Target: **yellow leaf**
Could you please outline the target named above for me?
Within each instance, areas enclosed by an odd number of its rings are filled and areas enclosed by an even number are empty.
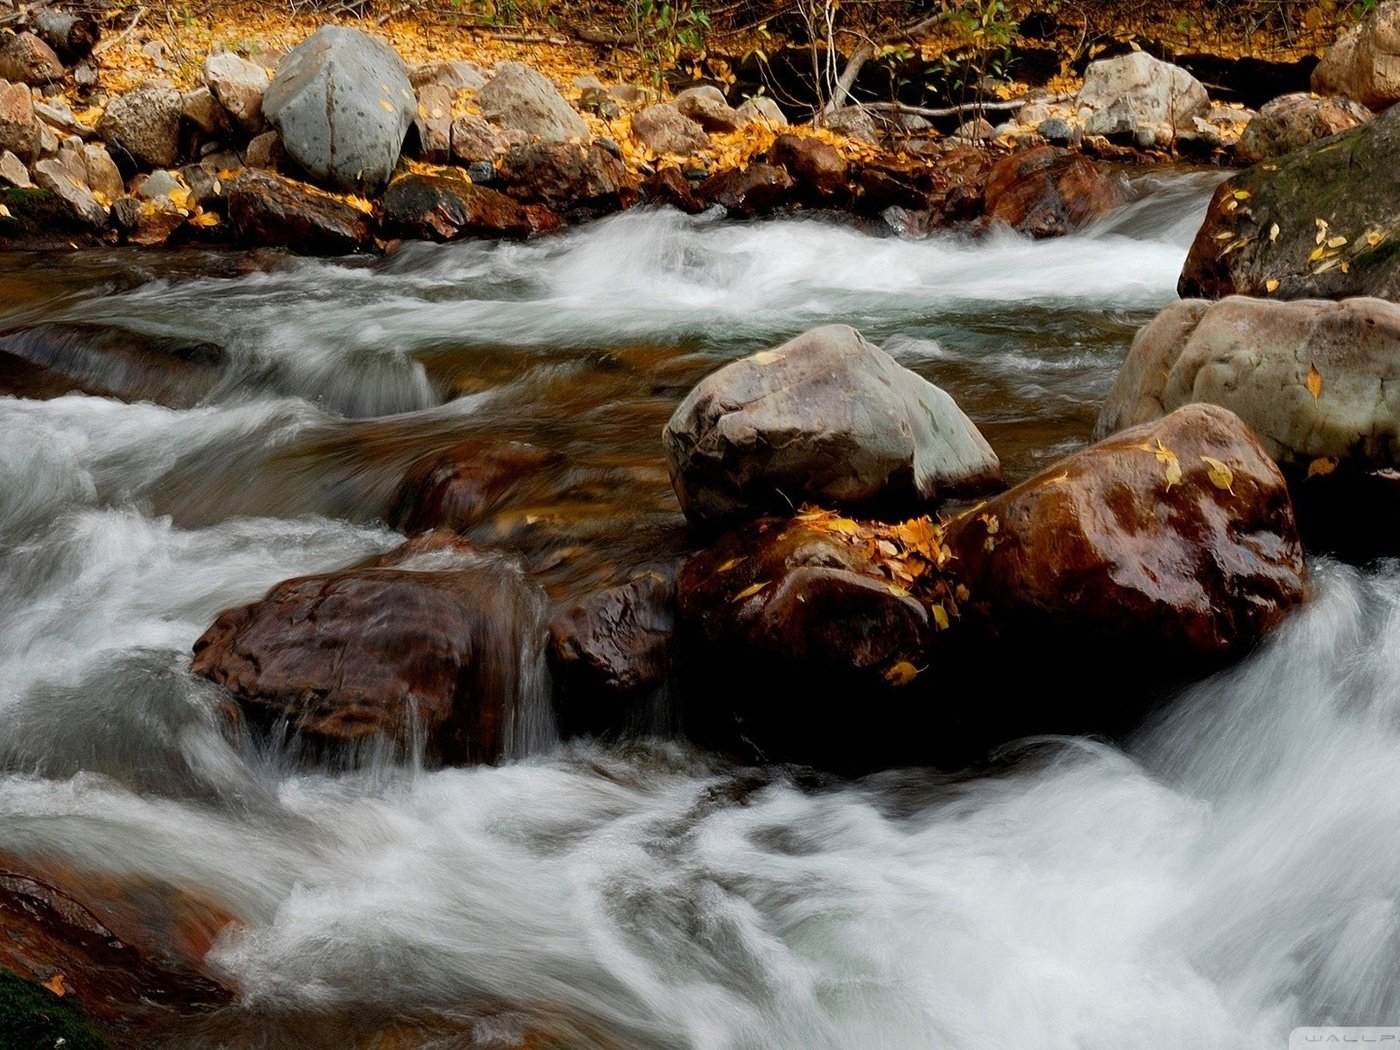
[[[1374,247],[1380,244],[1384,237],[1383,233],[1374,230],[1367,233],[1366,238],[1367,246]]]
[[[727,572],[731,570],[741,563],[743,559],[735,557],[728,560],[721,564],[716,571],[720,573]]]
[[[888,591],[897,597],[908,597],[910,592],[904,587],[894,583],[890,583],[886,585]]]
[[[218,214],[211,212],[201,212],[190,220],[191,224],[200,227],[213,227],[218,225],[220,220]]]
[[[915,680],[921,670],[908,661],[899,661],[884,672],[884,679],[893,686],[904,686]]]
[[[1222,231],[1216,234],[1214,239],[1219,240],[1227,240],[1235,236],[1232,231]]]
[[[838,517],[833,519],[829,524],[830,530],[843,535],[852,536],[856,535],[859,529],[858,525],[854,520],[842,517]]]
[[[1157,443],[1157,448],[1153,451],[1158,461],[1164,465],[1165,469],[1164,473],[1168,489],[1181,481],[1182,475],[1178,457],[1175,453],[1164,445],[1159,439]]]
[[[1310,464],[1307,473],[1307,478],[1330,475],[1337,467],[1338,461],[1335,457],[1320,457],[1313,460]]]
[[[42,986],[58,997],[62,997],[66,994],[67,990],[64,983],[64,976],[60,973],[55,973],[53,977],[48,981],[43,983]]]
[[[970,592],[964,584],[960,583],[956,585],[954,593],[957,601],[962,602],[968,601],[970,597]]]
[[[1339,236],[1328,239],[1326,243],[1328,248],[1340,248],[1348,243],[1348,239],[1344,236]]]
[[[1350,263],[1346,261],[1341,262],[1339,267],[1344,274],[1350,272]]]
[[[1271,278],[1265,282],[1266,291],[1272,293],[1276,291],[1280,285],[1279,279]]]
[[[1229,491],[1233,494],[1233,473],[1229,466],[1218,459],[1206,456],[1200,456],[1201,461],[1208,467],[1208,477],[1212,484],[1219,489]]]
[[[4,205],[0,203],[0,218],[8,218],[12,217],[8,208]]]
[[[988,535],[995,535],[999,530],[1000,524],[996,515],[983,513],[979,519],[985,524]]]
[[[1320,372],[1314,364],[1310,364],[1308,373],[1306,379],[1306,386],[1315,401],[1319,398],[1323,385],[1323,378]]]
[[[1308,256],[1308,261],[1311,262],[1316,261],[1322,258],[1326,250],[1325,247],[1321,246],[1321,239],[1319,239],[1319,247],[1315,248]]]
[[[381,107],[386,111],[390,113],[394,113],[394,106],[388,99],[381,99],[380,102]]]
[[[1269,239],[1271,243],[1276,242],[1280,233],[1280,229],[1279,224],[1275,223],[1271,225],[1269,233]]]
[[[753,584],[745,588],[736,594],[731,600],[733,602],[741,601],[754,595],[761,591],[769,582],[765,580]]]
[[[1251,195],[1249,191],[1245,190],[1236,190],[1233,195],[1234,199],[1238,201],[1244,201],[1249,199]]]
[[[751,356],[751,360],[756,364],[765,365],[780,359],[781,355],[772,350],[766,350],[755,353]]]
[[[941,604],[936,604],[931,607],[931,612],[938,630],[945,630],[949,629],[950,623],[947,611]]]

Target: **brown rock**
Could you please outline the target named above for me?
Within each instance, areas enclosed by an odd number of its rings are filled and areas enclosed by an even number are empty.
[[[663,683],[670,667],[670,653],[674,624],[674,582],[659,572],[648,572],[626,583],[597,592],[559,615],[551,625],[551,654],[557,675],[566,682],[572,693],[626,698],[654,689]]]
[[[209,87],[201,87],[182,95],[182,117],[188,124],[197,129],[205,136],[212,136],[228,130],[228,112],[218,103]]]
[[[521,658],[539,643],[539,605],[517,572],[447,534],[427,534],[363,567],[283,581],[257,603],[224,612],[195,644],[193,670],[228,689],[255,727],[286,727],[290,733],[336,763],[360,758],[364,749],[405,754],[421,746],[427,760],[451,763],[496,761],[504,754],[519,707],[529,699]]]
[[[1346,33],[1325,54],[1312,73],[1311,86],[1316,93],[1324,95],[1342,95],[1377,112],[1400,100],[1400,4],[1389,0],[1373,7],[1360,24]]]
[[[995,637],[1082,659],[1121,660],[1125,653],[1150,656],[1165,667],[1195,666],[1245,651],[1305,597],[1305,565],[1285,481],[1252,432],[1231,411],[1211,405],[1191,405],[1095,445],[954,520],[948,526],[946,541],[955,556],[952,565],[971,596],[963,605],[963,622]]]
[[[41,127],[34,110],[32,97],[28,88],[21,83],[10,84],[0,80],[0,151],[8,151],[16,155],[20,161],[26,164],[32,163],[40,153]]]
[[[33,184],[25,164],[12,152],[5,150],[0,152],[0,182],[13,187],[24,189],[30,188]]]
[[[285,155],[278,132],[271,130],[253,137],[246,147],[244,161],[247,167],[266,170],[274,170],[278,168]]]
[[[743,170],[733,169],[717,173],[709,177],[696,188],[695,195],[702,203],[723,205],[733,216],[751,217],[769,212],[785,203],[794,186],[793,179],[785,169],[764,163],[753,163]]]
[[[499,175],[508,192],[517,199],[544,204],[557,210],[612,211],[629,202],[634,193],[623,162],[599,144],[551,143],[539,142],[511,148],[502,159]]]
[[[125,186],[117,166],[105,149],[96,145],[89,144],[84,147],[82,156],[87,185],[96,193],[101,194],[109,201],[115,200],[125,192]]]
[[[448,161],[452,152],[452,93],[446,86],[436,83],[429,83],[418,89],[418,115],[415,122],[422,159],[430,163],[442,164]]]
[[[183,98],[179,93],[168,87],[148,86],[139,88],[110,102],[96,126],[97,133],[113,147],[129,156],[134,167],[149,170],[174,166],[179,158],[179,127],[183,111]]]
[[[766,156],[769,163],[786,169],[801,189],[820,198],[832,198],[846,191],[849,172],[847,162],[833,146],[815,137],[784,134],[777,137]]]
[[[63,205],[68,221],[76,227],[101,231],[107,224],[108,215],[107,209],[95,199],[85,182],[78,179],[58,160],[45,160],[37,163],[33,170],[36,184],[50,193]]]
[[[709,138],[700,124],[682,115],[674,106],[667,104],[656,104],[645,108],[633,115],[631,125],[634,136],[649,149],[658,154],[673,154],[686,156],[709,147]]]
[[[675,97],[673,105],[680,114],[699,125],[706,132],[725,134],[739,131],[747,125],[747,119],[727,103],[722,93],[714,86],[699,86],[684,90]]]
[[[37,87],[63,80],[64,68],[57,55],[50,46],[33,33],[21,32],[0,44],[0,79]]]
[[[263,130],[265,123],[262,112],[263,97],[271,83],[264,68],[231,52],[223,51],[206,57],[202,70],[202,79],[220,105],[245,133],[253,134]]]
[[[671,166],[658,169],[643,184],[642,193],[645,200],[652,203],[674,207],[689,214],[696,214],[704,210],[705,206],[695,199],[689,182],[677,167]]]
[[[453,120],[450,131],[452,159],[465,164],[494,161],[498,154],[504,153],[511,145],[506,135],[479,116],[465,115]]]
[[[1373,114],[1363,106],[1345,99],[1319,98],[1307,93],[1295,93],[1275,99],[1266,104],[1246,127],[1235,147],[1235,159],[1242,164],[1253,164],[1297,150],[1316,140],[1346,131],[1372,119]]]
[[[1010,155],[993,166],[988,175],[984,191],[986,221],[1003,224],[1034,237],[1060,236],[1123,204],[1126,198],[1121,183],[1078,154],[1052,146],[1040,146]]]
[[[234,235],[239,242],[264,247],[285,247],[307,254],[342,254],[371,249],[374,244],[373,220],[370,216],[326,193],[313,187],[261,171],[245,168],[227,189],[230,218]]]
[[[389,236],[441,241],[449,241],[469,237],[525,237],[533,231],[530,218],[520,204],[501,193],[459,178],[414,174],[406,174],[391,182],[383,197],[384,227]]]
[[[559,491],[568,460],[556,453],[525,443],[467,439],[419,461],[405,475],[391,501],[387,519],[396,528],[410,534],[436,529],[463,531],[514,501],[549,496]]]

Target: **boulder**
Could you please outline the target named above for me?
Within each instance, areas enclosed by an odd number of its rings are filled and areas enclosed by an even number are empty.
[[[1209,97],[1203,85],[1183,69],[1139,51],[1090,63],[1084,74],[1084,83],[1075,101],[1086,133],[1110,136],[1133,136],[1140,145],[1168,145],[1176,132],[1195,131],[1194,118],[1207,116],[1210,108]]]
[[[248,168],[274,170],[278,168],[286,155],[278,131],[267,131],[250,139],[244,152],[243,162]]]
[[[111,100],[96,126],[97,134],[102,137],[124,162],[123,167],[128,170],[145,170],[174,166],[179,159],[179,135],[183,106],[182,96],[174,89],[158,86],[145,86]]]
[[[398,161],[405,136],[417,116],[416,99],[401,58],[388,45],[355,29],[327,24],[289,52],[277,66],[275,77],[263,96],[263,116],[278,131],[287,154],[317,180],[338,189],[357,192],[376,191],[386,184]]]
[[[985,222],[1002,224],[1035,237],[1061,236],[1126,202],[1126,193],[1121,182],[1078,153],[1046,145],[1011,154],[996,163],[988,174],[983,192]]]
[[[709,147],[709,139],[703,128],[696,122],[682,115],[672,104],[657,104],[646,107],[632,116],[631,127],[635,138],[649,149],[658,154],[674,154],[687,156]]]
[[[748,119],[728,105],[722,93],[715,87],[706,85],[689,88],[676,95],[673,104],[679,113],[697,124],[707,132],[725,134],[740,130],[748,124]]]
[[[1386,109],[1400,98],[1400,2],[1386,0],[1373,8],[1358,26],[1347,32],[1325,54],[1313,71],[1311,79],[1312,91],[1322,95],[1342,95],[1375,111]]]
[[[114,201],[125,192],[125,186],[118,168],[105,148],[92,144],[84,146],[82,154],[86,183],[93,192],[104,197],[109,201]]]
[[[427,534],[361,567],[283,581],[258,602],[222,613],[194,646],[193,670],[227,689],[256,728],[286,733],[336,764],[379,752],[406,755],[421,747],[425,760],[448,763],[490,763],[502,757],[526,694],[528,653],[539,650],[540,628],[538,599],[518,572],[447,534]]]
[[[500,127],[517,130],[545,145],[574,141],[587,141],[589,134],[586,123],[546,78],[530,67],[518,62],[509,61],[498,64],[495,74],[477,91],[476,100],[483,117]]]
[[[1393,109],[1358,127],[1237,174],[1218,187],[1188,255],[1177,289],[1183,298],[1218,298],[1233,294],[1287,298],[1400,297],[1400,272],[1396,252],[1400,242],[1391,231],[1400,229],[1400,194],[1393,191],[1395,163],[1400,157],[1400,110]]]
[[[1247,650],[1305,596],[1305,564],[1287,488],[1277,467],[1245,424],[1230,411],[1213,405],[1191,405],[1100,442],[949,522],[945,538],[957,575],[970,597],[961,603],[962,629],[1030,654],[1051,654],[1061,662],[1128,666],[1133,659],[1161,668],[1201,667]]]
[[[806,196],[820,200],[829,200],[845,193],[849,176],[849,164],[833,146],[815,137],[789,134],[782,134],[775,139],[767,154],[767,159],[770,164],[784,168],[792,177],[800,191]]]
[[[416,126],[421,157],[427,163],[444,164],[448,162],[452,154],[452,138],[453,124],[451,91],[443,85],[429,83],[418,89],[418,101]]]
[[[409,173],[397,178],[388,186],[383,199],[383,224],[388,236],[440,241],[448,241],[471,237],[525,237],[531,232],[531,223],[524,209],[510,197],[491,189],[457,178]]]
[[[386,517],[392,526],[408,534],[439,529],[465,531],[509,505],[538,498],[549,500],[563,488],[568,459],[557,453],[522,442],[466,439],[419,460],[407,472],[393,495]]]
[[[767,96],[759,95],[747,100],[736,109],[738,113],[748,124],[763,124],[773,128],[787,128],[790,122],[776,101]]]
[[[14,153],[5,150],[0,152],[0,184],[22,189],[32,188],[33,184],[26,166]]]
[[[474,115],[464,115],[453,120],[450,131],[451,155],[455,161],[468,165],[479,162],[491,163],[498,156],[510,148],[511,143],[505,135],[484,119]]]
[[[644,181],[641,187],[642,199],[649,203],[672,207],[690,214],[697,214],[705,210],[705,206],[695,199],[689,182],[677,166],[666,166],[658,169]]]
[[[585,697],[596,702],[603,697],[619,702],[656,689],[664,683],[670,668],[674,619],[675,583],[661,572],[649,571],[630,581],[595,593],[558,614],[550,625],[550,654],[557,678],[571,695],[575,710]],[[609,718],[585,719],[598,728],[606,726]]]
[[[185,122],[206,136],[215,136],[227,131],[229,127],[229,114],[215,98],[211,90],[206,86],[182,94],[182,117]]]
[[[480,66],[473,62],[461,60],[449,60],[421,64],[412,68],[409,73],[409,81],[416,91],[432,83],[446,88],[455,96],[457,92],[465,90],[477,91],[485,84],[485,77]]]
[[[32,163],[40,153],[41,127],[34,110],[32,97],[28,88],[22,84],[11,84],[0,81],[0,151],[7,151],[13,154],[24,164]]]
[[[808,501],[826,505],[881,505],[908,510],[949,495],[983,492],[1001,485],[998,457],[948,394],[903,367],[848,326],[834,325],[812,330],[779,347],[726,365],[700,382],[680,404],[662,432],[671,478],[683,511],[693,523],[710,524],[772,512],[788,512]]]
[[[35,86],[42,86],[62,80],[64,73],[64,67],[57,55],[49,45],[33,33],[22,32],[11,36],[0,44],[0,80]]]
[[[616,156],[598,144],[541,143],[510,148],[502,159],[499,171],[500,180],[508,192],[517,199],[544,204],[561,211],[573,210],[603,212],[613,211],[627,202],[632,193],[625,166]]]
[[[106,227],[108,220],[108,209],[97,201],[85,182],[77,178],[57,159],[40,161],[34,165],[33,174],[35,183],[61,201],[70,222],[77,227],[96,231]]]
[[[794,185],[791,175],[783,168],[758,161],[742,169],[731,169],[711,175],[695,188],[695,197],[704,203],[721,205],[733,216],[746,218],[768,213],[787,202]]]
[[[248,167],[243,170],[227,188],[229,216],[234,236],[240,243],[263,247],[286,247],[301,253],[335,255],[367,250],[374,245],[373,219],[370,215],[316,188]]]
[[[873,144],[878,142],[879,136],[874,120],[866,110],[860,107],[849,106],[832,113],[822,115],[822,126],[832,131],[862,141]]]
[[[1257,115],[1249,121],[1235,146],[1235,160],[1243,164],[1254,164],[1290,153],[1319,139],[1346,131],[1372,119],[1373,114],[1363,106],[1345,99],[1322,98],[1306,93],[1295,93],[1275,99],[1264,105]]]
[[[214,97],[238,126],[247,134],[256,134],[264,129],[263,98],[270,84],[270,79],[262,67],[230,52],[222,51],[208,57],[203,64],[202,79]]]

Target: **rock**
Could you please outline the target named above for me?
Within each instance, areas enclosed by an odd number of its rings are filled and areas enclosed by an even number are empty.
[[[793,179],[785,169],[764,163],[752,163],[742,170],[732,169],[716,173],[703,181],[695,190],[696,199],[706,203],[722,205],[732,216],[751,217],[769,212],[785,203],[794,185]]]
[[[386,184],[398,161],[405,135],[417,116],[416,99],[401,58],[388,45],[355,29],[326,25],[296,47],[278,64],[276,75],[263,96],[263,116],[278,131],[287,154],[317,180],[338,189],[357,192],[376,191]]]
[[[567,459],[557,453],[522,442],[467,439],[418,461],[405,475],[394,494],[386,518],[393,527],[410,534],[437,529],[465,531],[508,506],[541,497],[556,496],[563,487]]]
[[[63,80],[64,68],[57,55],[50,46],[33,33],[21,32],[10,37],[0,45],[0,80],[40,87]]]
[[[1342,95],[1375,111],[1386,109],[1400,98],[1400,3],[1386,0],[1373,8],[1358,26],[1347,32],[1325,54],[1313,71],[1311,79],[1312,91],[1322,95]]]
[[[238,126],[247,134],[257,134],[264,129],[263,98],[271,82],[263,67],[224,50],[206,58],[202,70],[202,79],[215,98]]]
[[[518,62],[508,61],[499,64],[495,74],[477,91],[476,100],[482,114],[486,119],[499,126],[518,130],[544,144],[555,144],[573,141],[587,141],[589,135],[587,125],[547,79],[530,67]]]
[[[214,171],[202,165],[189,165],[180,169],[180,175],[189,189],[191,202],[206,211],[225,212],[227,203],[222,180],[217,175],[217,167]]]
[[[123,169],[147,170],[174,166],[179,159],[179,130],[183,107],[182,95],[169,87],[148,86],[139,88],[110,102],[96,126],[96,131],[125,163]]]
[[[1249,429],[1231,412],[1213,405],[1191,405],[1090,447],[950,522],[945,537],[956,571],[971,598],[961,603],[960,630],[996,639],[993,652],[1012,644],[1024,659],[1051,653],[1056,659],[1118,667],[1195,668],[1246,651],[1305,597],[1305,563],[1284,478]]]
[[[608,94],[624,106],[633,106],[645,104],[656,100],[657,96],[656,91],[650,88],[627,83],[615,83],[607,87]]]
[[[510,146],[508,139],[488,122],[474,115],[465,115],[455,119],[450,128],[451,153],[454,160],[466,164],[482,162],[491,164],[498,154],[504,153]]]
[[[1081,155],[1052,146],[1041,146],[1009,155],[996,163],[988,174],[984,189],[985,221],[1002,224],[1035,237],[1060,236],[1121,205],[1126,201],[1125,192],[1119,180],[1108,175]]]
[[[0,182],[16,188],[26,189],[32,187],[32,182],[25,164],[12,152],[6,150],[0,153]]]
[[[79,93],[80,97],[84,97],[97,88],[100,80],[100,72],[97,60],[90,55],[78,61],[72,70],[72,76],[73,82]]]
[[[659,205],[673,207],[689,214],[697,214],[705,210],[705,206],[695,199],[689,182],[677,167],[672,166],[657,169],[642,185],[642,196],[645,201]]]
[[[578,105],[581,110],[594,114],[605,120],[614,120],[621,116],[622,110],[616,100],[600,85],[586,88],[579,97]]]
[[[460,91],[466,90],[477,91],[486,83],[480,66],[473,62],[460,60],[434,62],[415,66],[409,73],[409,81],[417,91],[430,84],[444,86],[453,95]]]
[[[965,122],[954,131],[953,137],[972,142],[985,142],[996,138],[996,130],[991,123],[984,118],[978,117],[973,120]]]
[[[1362,106],[1344,99],[1322,99],[1306,93],[1295,93],[1278,98],[1266,104],[1245,128],[1235,147],[1235,159],[1242,164],[1253,164],[1290,153],[1317,140],[1354,128],[1373,118],[1373,114]]]
[[[676,95],[673,104],[680,114],[696,123],[707,132],[724,134],[740,130],[748,124],[748,120],[728,105],[722,93],[716,88],[707,85],[687,89]]]
[[[512,148],[503,156],[499,171],[500,180],[511,195],[523,200],[542,203],[559,210],[612,211],[623,205],[632,193],[624,163],[597,143],[586,146],[574,143],[533,143]]]
[[[977,430],[946,393],[901,366],[849,326],[834,325],[814,329],[779,347],[726,365],[700,382],[680,404],[662,432],[668,464],[681,508],[693,523],[710,524],[772,512],[788,512],[808,501],[827,506],[879,505],[908,511],[948,495],[981,493],[1001,485],[1000,462]]]
[[[417,131],[422,159],[429,163],[446,164],[452,155],[452,96],[449,89],[439,84],[428,84],[418,89],[418,113],[415,125]]]
[[[873,119],[864,109],[851,105],[832,114],[825,114],[822,119],[823,126],[832,131],[862,141],[874,144],[878,142],[878,132]]]
[[[504,754],[517,713],[526,718],[526,671],[532,650],[541,656],[539,603],[518,572],[447,534],[427,534],[365,566],[283,581],[258,602],[224,612],[195,644],[193,670],[227,689],[253,725],[274,731],[283,723],[291,735],[338,764],[387,750],[401,756],[421,747],[428,762],[494,762]]]
[[[657,104],[646,107],[632,116],[631,125],[633,135],[645,146],[657,154],[674,154],[687,156],[709,147],[710,143],[708,135],[698,123],[682,115],[674,106],[667,104]]]
[[[218,102],[209,88],[201,87],[193,91],[187,92],[182,96],[182,116],[185,121],[207,136],[213,136],[228,130],[228,113]]]
[[[1206,117],[1211,105],[1203,85],[1183,69],[1139,51],[1092,63],[1086,68],[1084,84],[1075,100],[1086,133],[1110,136],[1148,134],[1150,144],[1167,145],[1173,133],[1194,131],[1193,117]]]
[[[531,232],[531,224],[523,208],[512,199],[494,190],[475,185],[462,179],[409,173],[397,178],[389,185],[383,199],[385,232],[390,236],[440,241],[449,241],[469,237],[525,237]]]
[[[1363,125],[1237,174],[1218,187],[1187,257],[1177,289],[1183,298],[1218,298],[1237,293],[1278,298],[1341,298],[1360,295],[1400,298],[1400,243],[1390,231],[1400,229],[1400,195],[1393,190],[1395,162],[1400,156],[1400,110],[1392,109]]]
[[[467,175],[469,180],[478,185],[489,185],[498,181],[494,165],[489,161],[474,161],[467,166]]]
[[[1070,146],[1075,137],[1074,130],[1068,122],[1060,118],[1050,117],[1039,122],[1036,126],[1037,133],[1049,144],[1053,146],[1064,147]]]
[[[664,575],[654,571],[596,593],[558,615],[550,625],[550,655],[556,674],[578,707],[578,697],[625,699],[656,689],[664,683],[670,667],[674,618],[675,584]],[[608,719],[593,719],[589,728],[606,726]]]
[[[94,198],[86,183],[76,178],[57,160],[45,160],[35,163],[33,170],[34,181],[41,188],[49,192],[62,202],[71,221],[78,227],[99,230],[106,227],[108,220],[108,210]]]
[[[56,159],[69,176],[87,186],[86,165],[80,148],[74,148],[72,144],[66,142],[59,148]]]
[[[95,194],[100,194],[111,202],[124,194],[125,188],[119,169],[105,148],[91,144],[84,146],[83,157],[86,183]]]
[[[750,98],[738,107],[737,112],[748,124],[764,124],[773,128],[784,128],[789,126],[789,121],[775,100],[767,96],[758,95]]]
[[[806,195],[820,199],[830,199],[846,193],[848,189],[849,165],[834,147],[818,138],[783,133],[775,139],[767,154],[767,159],[770,164],[784,168]]]
[[[155,207],[143,206],[136,215],[134,225],[125,215],[122,220],[126,243],[141,246],[157,246],[166,244],[175,233],[187,223],[187,217],[181,214],[167,198],[161,197],[154,201]]]
[[[152,173],[141,181],[136,193],[139,198],[149,200],[160,198],[170,199],[172,194],[183,188],[179,180],[171,171],[161,170]]]
[[[251,138],[245,150],[244,163],[251,168],[271,170],[279,167],[282,159],[285,155],[280,136],[277,131],[269,131]]]
[[[112,227],[123,237],[128,237],[137,231],[141,222],[143,210],[141,202],[133,196],[121,196],[114,200],[109,209],[109,219]]]
[[[41,127],[34,110],[32,97],[28,88],[22,84],[10,84],[0,81],[0,149],[12,153],[24,164],[32,163],[40,152]]]
[[[241,172],[226,189],[229,200],[229,215],[234,235],[239,242],[264,247],[285,247],[308,254],[342,254],[367,250],[375,244],[372,217],[316,188],[250,168]]]

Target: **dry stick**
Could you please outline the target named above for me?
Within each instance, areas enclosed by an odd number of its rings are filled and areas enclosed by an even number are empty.
[[[822,110],[822,116],[829,116],[843,107],[863,66],[874,56],[878,47],[897,39],[912,39],[915,35],[928,29],[952,16],[950,11],[940,11],[909,26],[894,30],[875,40],[865,39],[852,53],[837,83],[832,96]]]
[[[93,49],[92,55],[100,54],[122,42],[134,31],[141,18],[145,15],[147,8],[142,5],[137,11],[131,22],[123,32],[117,36],[101,42]]]
[[[1002,112],[1014,110],[1034,101],[1044,102],[1048,104],[1067,101],[1075,96],[1067,93],[1047,96],[1030,97],[998,102],[979,102],[967,103],[944,108],[929,108],[913,106],[895,102],[877,103],[862,103],[849,108],[862,108],[879,112],[889,112],[933,118],[957,116],[970,112]]]
[[[41,119],[67,133],[76,135],[86,140],[95,137],[94,131],[61,111],[43,102],[35,101],[33,105],[34,112]]]

